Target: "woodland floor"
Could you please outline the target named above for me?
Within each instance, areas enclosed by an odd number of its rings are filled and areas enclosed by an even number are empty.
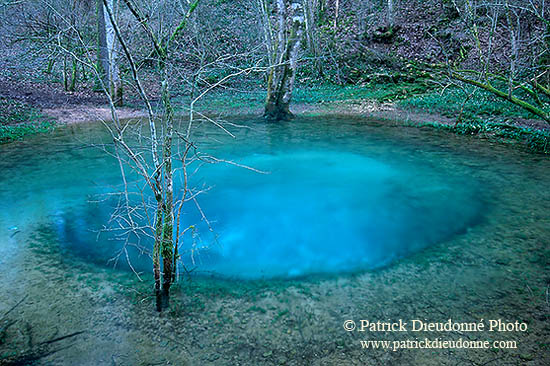
[[[77,92],[65,92],[61,85],[40,82],[20,81],[12,81],[0,80],[0,98],[10,99],[27,105],[33,108],[37,108],[42,113],[50,117],[54,118],[57,123],[67,124],[103,120],[111,119],[110,110],[106,102],[106,98],[100,93],[89,90],[85,90]],[[118,112],[120,118],[129,118],[142,116],[144,112],[130,108],[121,108]]]

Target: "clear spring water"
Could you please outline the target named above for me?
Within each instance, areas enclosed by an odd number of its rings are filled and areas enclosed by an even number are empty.
[[[347,272],[378,267],[464,232],[482,219],[486,200],[481,183],[471,178],[469,167],[450,149],[431,140],[433,136],[414,129],[392,128],[358,119],[326,117],[295,120],[279,124],[268,124],[260,120],[231,120],[247,128],[228,127],[237,137],[233,139],[211,126],[199,126],[194,134],[201,148],[219,158],[229,160],[267,172],[263,174],[226,164],[204,164],[190,180],[194,187],[211,187],[197,198],[214,231],[210,231],[193,204],[184,207],[182,226],[197,225],[195,236],[186,235],[183,240],[183,263],[198,272],[238,278],[292,277],[310,274]],[[108,136],[100,123],[59,128],[54,134],[37,136],[21,142],[0,146],[0,230],[3,236],[15,236],[20,232],[47,228],[55,233],[56,242],[43,244],[57,246],[69,255],[101,265],[110,265],[121,244],[108,233],[96,234],[108,221],[113,205],[113,199],[101,200],[98,195],[117,191],[120,187],[120,172],[114,159],[90,143],[108,142]],[[134,248],[129,251],[131,263],[137,270],[151,272],[151,259]],[[150,248],[151,242],[143,237],[140,245]],[[117,262],[120,268],[127,268],[126,258]],[[190,255],[191,247],[200,249]],[[2,247],[1,251],[18,249]]]

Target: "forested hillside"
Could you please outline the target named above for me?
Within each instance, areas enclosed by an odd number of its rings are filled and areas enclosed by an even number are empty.
[[[530,126],[545,129],[548,124],[549,82],[549,4],[543,0],[529,1],[429,0],[425,1],[361,0],[309,0],[279,3],[264,0],[246,1],[223,1],[203,0],[195,3],[174,1],[138,2],[116,1],[112,3],[120,32],[143,80],[146,94],[157,100],[160,96],[158,60],[146,30],[136,22],[136,16],[148,21],[157,38],[171,38],[170,91],[173,96],[191,99],[208,91],[204,96],[230,91],[248,106],[262,107],[271,70],[277,71],[277,47],[282,46],[287,36],[278,33],[281,28],[279,9],[286,8],[289,17],[300,18],[300,38],[296,56],[296,102],[314,103],[325,100],[372,100],[378,102],[398,102],[399,106],[441,114],[462,122],[511,122],[521,127]],[[43,94],[44,88],[68,92],[64,98],[70,104],[97,104],[102,97],[98,77],[107,75],[112,63],[111,93],[120,93],[117,100],[132,106],[139,102],[138,91],[131,86],[132,70],[100,1],[39,0],[35,1],[3,1],[1,11],[3,19],[1,92],[8,111],[18,108],[13,103],[22,102],[39,109],[58,104]],[[186,28],[173,34],[163,34],[164,30],[177,27],[183,16]],[[107,41],[114,43],[113,52],[109,53]],[[284,26],[289,33],[292,27],[288,21]],[[445,103],[436,103],[433,99],[442,98]]]

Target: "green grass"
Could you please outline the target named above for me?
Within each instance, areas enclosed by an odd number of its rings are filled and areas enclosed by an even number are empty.
[[[457,117],[466,98],[471,94],[471,96],[464,105],[463,116],[463,120],[505,120],[511,118],[537,118],[534,115],[522,108],[499,98],[491,93],[471,87],[464,90],[453,88],[448,88],[442,93],[434,91],[424,94],[411,97],[398,103],[400,107],[407,108],[420,109],[432,113],[438,113],[451,118]]]
[[[293,97],[294,102],[299,103],[308,103],[312,104],[339,101],[368,100],[373,100],[379,102],[393,102],[405,99],[428,92],[429,86],[425,82],[420,81],[415,83],[408,82],[383,84],[375,83],[371,83],[360,86],[344,86],[329,85],[307,88],[299,88],[295,90]]]
[[[429,90],[429,85],[421,81],[414,83],[408,82],[384,84],[376,83],[371,83],[360,86],[340,86],[331,84],[308,86],[300,86],[295,89],[293,95],[293,103],[302,104],[315,104],[336,102],[340,101],[369,100],[374,100],[380,102],[393,102],[401,100],[424,93]],[[236,109],[241,108],[252,109],[263,108],[266,95],[266,91],[260,88],[243,91],[244,92],[225,90],[213,92],[208,94],[196,104],[196,107],[214,110],[217,108],[225,108]],[[177,97],[174,105],[189,105],[189,97]]]
[[[478,135],[502,142],[517,142],[524,143],[529,150],[538,153],[550,154],[550,133],[525,127],[513,126],[505,122],[519,118],[530,119],[538,118],[524,109],[518,106],[503,100],[488,92],[472,88],[467,89],[449,88],[442,93],[432,92],[412,97],[398,102],[398,106],[405,109],[421,110],[430,113],[437,113],[453,119],[457,119],[463,107],[462,120],[458,125],[453,126],[429,123],[422,125],[445,129],[463,135]],[[469,100],[465,101],[470,94]]]
[[[413,126],[424,127],[429,127],[452,132],[461,135],[478,135],[498,142],[505,143],[516,142],[524,144],[529,151],[544,154],[550,154],[550,133],[546,131],[541,131],[523,127],[512,126],[507,124],[490,122],[479,122],[469,121],[471,122],[461,123],[457,125],[448,125],[437,123],[432,123],[416,124]]]
[[[411,78],[396,83],[375,81],[361,85],[345,86],[330,84],[304,86],[300,84],[294,91],[293,104],[321,104],[330,107],[332,103],[360,103],[366,101],[374,101],[380,103],[395,103],[398,108],[443,115],[453,120],[457,119],[462,108],[462,120],[457,126],[429,123],[420,125],[435,127],[459,134],[478,135],[502,142],[523,142],[529,150],[549,154],[550,137],[548,132],[521,127],[510,126],[509,122],[513,120],[537,118],[529,112],[488,92],[472,87],[462,89],[451,87],[441,92],[439,86],[429,82],[423,77]],[[265,89],[251,86],[250,90],[223,90],[211,92],[196,104],[197,109],[212,111],[231,109],[240,110],[246,113],[262,109],[266,95]],[[175,97],[174,105],[179,113],[186,113],[185,107],[191,102],[188,97]]]
[[[0,143],[6,143],[12,141],[21,139],[25,136],[37,133],[50,131],[55,124],[53,120],[43,115],[36,109],[31,107],[26,104],[7,99],[0,99]]]

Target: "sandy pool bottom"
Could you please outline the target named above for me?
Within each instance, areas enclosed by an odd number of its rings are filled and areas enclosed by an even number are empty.
[[[81,335],[56,343],[59,351],[43,358],[39,364],[54,365],[544,365],[550,364],[550,310],[548,290],[550,282],[550,191],[548,187],[550,164],[547,159],[496,146],[517,165],[510,165],[500,178],[502,186],[499,196],[483,222],[461,235],[379,270],[348,275],[308,278],[300,280],[239,282],[200,278],[182,280],[174,290],[171,310],[160,315],[154,311],[149,279],[142,283],[133,275],[92,266],[44,244],[52,234],[46,229],[38,229],[29,235],[23,233],[4,235],[16,251],[2,254],[0,277],[0,315],[24,298],[24,301],[7,316],[16,322],[8,328],[0,348],[3,355],[29,348],[54,337],[77,331],[85,331]],[[347,332],[343,326],[344,321],[363,319],[373,321],[424,320],[428,322],[475,322],[501,319],[506,322],[525,322],[529,328],[523,332]],[[378,340],[400,341],[426,339],[446,340],[515,341],[517,349],[407,349],[395,350],[362,348],[361,341]],[[479,168],[479,176],[489,173]]]

